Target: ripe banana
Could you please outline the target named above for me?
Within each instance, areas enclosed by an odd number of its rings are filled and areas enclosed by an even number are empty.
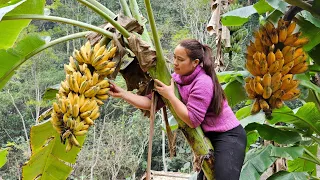
[[[270,73],[268,73],[263,76],[263,80],[261,81],[263,81],[263,85],[264,87],[268,87],[271,86],[271,77]]]
[[[297,39],[292,45],[296,47],[298,47],[303,46],[303,45],[308,43],[309,41],[309,39],[307,38],[299,38],[301,39]]]
[[[80,131],[74,132],[74,135],[77,136],[81,136],[85,135],[88,131],[86,130],[82,130]]]
[[[283,26],[278,27],[279,31],[279,36],[278,34],[279,40],[279,42],[285,42],[285,41],[287,37],[287,27],[285,25],[281,25]]]
[[[270,109],[269,104],[263,99],[259,99],[259,104],[261,109],[263,109],[265,111]]]
[[[255,92],[260,95],[261,95],[265,92],[264,91],[263,87],[260,82],[255,82],[254,87]]]
[[[292,21],[289,25],[287,29],[287,35],[290,36],[294,31],[296,27],[296,22],[294,21]]]
[[[253,104],[252,103],[251,114],[255,114],[259,112],[261,110],[259,102],[260,101],[256,98]]]
[[[282,76],[280,72],[278,72],[274,74],[271,79],[271,84],[272,92],[274,92],[278,90],[281,86],[281,78]]]
[[[264,99],[268,99],[272,94],[272,90],[270,86],[264,88],[263,97]]]
[[[308,64],[305,62],[301,62],[303,63],[300,63],[294,66],[290,71],[290,73],[294,74],[298,74],[302,73],[306,71],[308,67]]]
[[[269,53],[267,57],[268,65],[269,68],[273,63],[274,61],[275,63],[276,58],[274,53],[272,51],[270,52]]]
[[[298,40],[298,39],[301,34],[301,32],[296,32],[298,33],[295,33],[291,35],[288,37],[287,38],[284,42],[284,45],[287,46],[292,46],[293,43],[297,40]]]
[[[282,68],[281,73],[282,75],[286,75],[291,69],[294,65],[294,61],[291,61],[288,63]]]

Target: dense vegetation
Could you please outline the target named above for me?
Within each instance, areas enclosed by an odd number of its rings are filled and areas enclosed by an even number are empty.
[[[38,124],[38,119],[41,114],[52,106],[52,101],[44,95],[52,86],[60,83],[65,77],[63,69],[63,64],[68,62],[68,56],[72,54],[73,50],[79,47],[87,41],[83,38],[70,41],[48,49],[37,55],[22,65],[11,79],[1,91],[0,96],[0,145],[9,151],[7,163],[0,170],[0,179],[20,179],[22,175],[21,166],[30,159],[29,138],[31,126]],[[84,145],[73,168],[70,179],[104,179],[108,177],[112,179],[132,179],[139,178],[146,170],[147,150],[149,126],[149,121],[140,111],[120,100],[111,98],[102,108],[100,117],[88,134]],[[209,36],[206,31],[206,24],[211,14],[209,0],[195,1],[191,0],[175,1],[168,2],[160,0],[153,0],[152,6],[165,56],[169,64],[172,58],[173,47],[183,38],[195,38],[209,45],[216,50],[214,36]],[[249,152],[248,157],[266,158],[271,164],[267,164],[257,173],[261,174],[274,162],[276,157],[296,158],[304,153],[298,146],[299,154],[294,156],[290,152],[298,153],[298,151],[277,149],[276,144],[292,144],[304,146],[314,155],[319,147],[307,138],[302,140],[299,134],[293,134],[292,140],[270,137],[273,132],[277,135],[285,132],[266,126],[253,123],[246,128],[249,141],[248,148],[266,146],[259,152],[274,152],[274,157],[263,156],[254,151]],[[177,156],[171,159],[169,158],[168,143],[163,130],[162,118],[160,111],[156,117],[156,125],[153,143],[152,164],[152,170],[178,171],[192,174],[192,151],[181,132],[177,130]],[[252,33],[259,24],[259,17],[256,13],[242,26],[231,30],[231,48],[222,47],[225,62],[223,71],[244,70],[246,45],[252,37]],[[95,25],[100,25],[104,20],[75,0],[61,0],[51,1],[47,0],[46,13],[51,15],[75,19]],[[27,28],[23,30],[18,39],[22,39],[28,34],[39,34],[48,40],[78,32],[80,28],[51,22],[38,20],[31,23]],[[224,91],[229,91],[241,85],[243,74],[232,73],[230,74],[222,74],[219,79],[225,85],[231,85]],[[228,99],[239,119],[248,116],[248,107],[246,101],[239,102]],[[301,158],[299,163],[292,161],[290,166],[301,163],[305,165],[300,171],[311,171],[310,174],[317,175],[313,170],[316,164]],[[117,14],[121,6],[118,1],[101,0],[100,2]],[[302,105],[301,101],[297,100],[286,103],[293,110]],[[243,120],[247,122],[264,122],[260,115]],[[147,17],[143,1],[139,0],[138,3],[144,17]],[[288,124],[287,129],[297,125],[290,118],[284,117]],[[115,82],[125,88],[125,82],[123,78],[118,76]],[[275,141],[274,146],[264,144],[263,139]],[[239,1],[235,8],[248,5],[246,1]],[[310,109],[314,113],[314,106],[307,104],[304,109]],[[301,110],[299,117],[305,118],[306,114]],[[279,118],[271,120],[272,125],[278,122]],[[308,88],[302,92],[308,97]],[[247,162],[246,171],[251,164]],[[246,109],[238,110],[246,105]],[[266,127],[269,132],[264,134]],[[246,100],[243,96],[239,100]],[[314,130],[319,127],[310,127]],[[297,174],[301,177],[306,174]],[[237,86],[231,86],[233,82]],[[314,141],[319,140],[316,136]],[[150,26],[146,28],[150,31]]]

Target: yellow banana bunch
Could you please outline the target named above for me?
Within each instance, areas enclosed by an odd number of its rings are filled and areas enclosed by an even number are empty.
[[[286,21],[280,17],[276,25],[269,21],[268,21],[254,33],[254,41],[250,41],[250,43],[247,47],[247,53],[245,66],[252,76],[245,78],[245,88],[249,99],[255,100],[252,106],[252,114],[259,112],[261,109],[266,112],[270,112],[272,109],[281,107],[283,105],[283,101],[291,100],[296,98],[301,94],[298,88],[299,81],[293,79],[293,75],[305,72],[308,68],[308,64],[307,62],[308,56],[301,47],[310,41],[305,37],[301,37],[302,33],[296,29],[296,22],[290,22]]]
[[[107,79],[105,79],[108,75],[113,73],[115,70],[116,63],[110,60],[115,56],[117,49],[115,46],[108,49],[105,45],[101,46],[99,43],[92,47],[89,41],[79,49],[81,50],[74,50],[73,55],[69,59],[69,64],[65,64],[64,68],[66,75],[66,79],[61,82],[58,95],[56,93],[56,102],[53,102],[53,110],[50,121],[61,137],[63,143],[66,143],[66,151],[70,151],[73,146],[80,147],[81,146],[77,139],[77,136],[82,136],[86,134],[90,126],[94,125],[94,121],[100,116],[99,107],[105,103],[103,101],[108,100],[109,83]]]

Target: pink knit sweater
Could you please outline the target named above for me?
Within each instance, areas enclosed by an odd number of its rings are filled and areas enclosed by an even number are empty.
[[[195,127],[201,125],[204,132],[214,131],[217,132],[223,132],[227,131],[236,127],[240,124],[229,105],[228,104],[227,100],[224,100],[222,110],[219,116],[215,116],[212,110],[207,110],[213,98],[213,82],[210,76],[207,75],[200,65],[196,68],[191,75],[183,76],[173,73],[172,77],[177,84],[180,94],[182,98],[182,102],[187,106],[189,117]]]

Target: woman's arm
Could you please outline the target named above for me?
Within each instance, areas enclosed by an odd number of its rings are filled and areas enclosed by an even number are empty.
[[[185,122],[189,127],[194,128],[194,126],[192,122],[189,117],[188,110],[185,104],[175,96],[173,97],[172,97],[168,99],[171,104],[173,107],[175,111],[179,118]]]
[[[194,128],[194,126],[192,122],[189,117],[189,113],[186,105],[180,100],[175,96],[174,91],[174,82],[172,78],[171,81],[171,85],[169,86],[166,85],[160,81],[156,79],[154,81],[156,82],[155,87],[159,94],[160,94],[164,97],[169,100],[179,118],[186,123],[189,127]]]
[[[121,98],[123,99],[132,105],[140,109],[149,110],[150,110],[151,104],[151,100],[147,97],[134,94],[121,88],[112,82],[110,82],[110,88],[109,95],[116,98]]]

